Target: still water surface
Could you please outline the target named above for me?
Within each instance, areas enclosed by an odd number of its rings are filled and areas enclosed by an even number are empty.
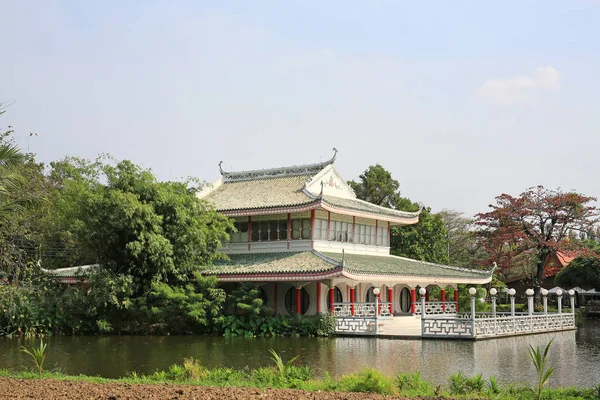
[[[47,366],[69,374],[99,375],[105,377],[120,377],[131,371],[146,373],[167,369],[172,363],[181,363],[185,357],[198,358],[206,367],[215,367],[252,368],[272,364],[268,350],[273,347],[286,360],[296,355],[300,356],[297,363],[312,366],[319,375],[326,371],[335,376],[351,373],[367,367],[373,367],[392,377],[399,372],[421,371],[422,377],[436,384],[445,383],[451,374],[460,371],[469,376],[481,373],[486,377],[495,376],[503,382],[517,383],[534,381],[534,371],[527,354],[528,345],[544,347],[550,339],[555,338],[550,353],[550,365],[555,366],[554,386],[571,386],[588,387],[600,383],[600,320],[588,320],[581,325],[578,331],[497,339],[482,341],[398,340],[363,338],[342,338],[328,339],[306,338],[259,338],[255,339],[191,336],[106,336],[50,337]],[[31,362],[26,354],[19,351],[21,345],[32,346],[39,342],[34,339],[14,339],[0,338],[0,368],[19,370],[30,368]]]

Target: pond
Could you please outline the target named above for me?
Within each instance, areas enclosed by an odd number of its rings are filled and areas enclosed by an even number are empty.
[[[495,376],[505,383],[533,382],[534,370],[527,354],[528,345],[543,347],[554,337],[548,363],[556,368],[552,386],[571,386],[588,387],[600,383],[600,326],[600,320],[587,320],[582,323],[578,331],[564,332],[496,339],[475,342],[448,340],[401,340],[366,338],[258,338],[254,339],[195,336],[84,336],[47,338],[49,346],[47,368],[59,370],[65,373],[120,377],[132,371],[147,373],[167,369],[171,364],[180,363],[187,357],[197,358],[207,367],[252,368],[272,364],[268,350],[272,348],[282,355],[284,361],[296,355],[300,356],[297,363],[312,366],[319,375],[327,371],[333,376],[351,373],[367,367],[373,367],[392,377],[399,372],[421,371],[422,378],[436,384],[445,384],[451,374],[460,371],[469,376],[481,373],[486,377]],[[39,342],[35,339],[16,339],[0,338],[0,367],[18,371],[31,367],[31,359],[19,350],[21,345],[32,346]]]

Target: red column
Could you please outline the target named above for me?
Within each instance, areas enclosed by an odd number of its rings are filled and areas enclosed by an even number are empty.
[[[380,292],[377,296],[378,302],[378,306],[377,315],[380,315],[381,313],[381,294]]]
[[[297,315],[301,315],[302,314],[301,309],[301,288],[296,288],[296,311]]]
[[[416,312],[416,304],[415,306],[416,300],[416,288],[411,288],[411,313],[414,315]]]
[[[391,314],[393,315],[393,290],[392,288],[388,288],[388,300],[387,300],[390,304],[389,309]]]
[[[333,315],[334,311],[334,305],[335,293],[334,295],[335,287],[334,289],[333,287],[329,289],[329,297],[330,307],[330,311]]]
[[[351,287],[353,288],[350,288],[350,295],[351,309],[351,313],[353,317],[355,314],[355,309],[354,305],[355,299],[355,288]]]
[[[454,289],[454,300],[456,304],[456,310],[458,313],[459,309],[459,293],[458,289]]]
[[[274,313],[276,316],[278,309],[277,311],[278,297],[278,285],[275,281],[274,286]]]
[[[316,210],[314,209],[312,210],[311,211],[311,248],[314,248],[315,232],[315,216]]]
[[[429,302],[429,296],[430,294],[429,289],[426,288],[426,292],[425,297],[426,302]]]
[[[321,312],[321,283],[319,282],[315,283],[317,284],[317,314],[320,314]]]
[[[442,311],[445,312],[445,289],[441,289],[441,297],[442,307]]]

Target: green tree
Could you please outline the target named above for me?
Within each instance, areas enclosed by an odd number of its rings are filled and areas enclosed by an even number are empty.
[[[557,275],[555,279],[556,284],[564,288],[580,287],[587,290],[594,289],[600,291],[600,256],[580,256],[571,261],[568,266],[562,269]]]
[[[354,191],[358,198],[374,204],[390,208],[398,209],[402,200],[399,189],[400,185],[398,181],[393,179],[390,172],[384,169],[379,163],[374,166],[371,166],[359,176],[359,183],[353,180],[347,182]]]
[[[430,208],[426,207],[422,210],[418,224],[392,228],[390,242],[392,254],[431,262],[444,263],[448,262],[446,239],[447,235],[446,229],[440,216],[432,213]],[[401,197],[399,189],[400,185],[398,181],[393,179],[390,172],[386,170],[378,164],[371,166],[359,176],[359,182],[348,181],[358,198],[385,207],[408,211],[418,211],[422,206],[406,198]]]

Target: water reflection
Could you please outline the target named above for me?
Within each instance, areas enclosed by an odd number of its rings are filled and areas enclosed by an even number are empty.
[[[533,382],[535,372],[527,355],[528,345],[544,347],[550,339],[554,338],[549,361],[556,369],[553,385],[568,386],[591,386],[600,382],[600,370],[595,366],[600,365],[600,321],[586,321],[579,331],[496,339],[483,341],[399,340],[360,338],[317,339],[313,338],[283,338],[255,339],[187,336],[141,337],[121,336],[99,337],[48,337],[50,351],[46,365],[68,373],[119,377],[130,371],[145,373],[166,369],[173,363],[180,363],[187,357],[197,358],[208,367],[254,368],[272,363],[268,349],[273,348],[286,359],[300,354],[299,363],[312,366],[320,375],[327,370],[333,376],[351,373],[366,367],[375,367],[391,377],[399,372],[420,372],[424,378],[436,384],[445,383],[451,374],[460,371],[467,375],[482,373],[484,377],[495,376],[504,382]],[[36,344],[36,340],[16,339],[0,339],[0,368],[20,370],[30,366],[26,355],[19,351],[21,345],[31,346]]]

